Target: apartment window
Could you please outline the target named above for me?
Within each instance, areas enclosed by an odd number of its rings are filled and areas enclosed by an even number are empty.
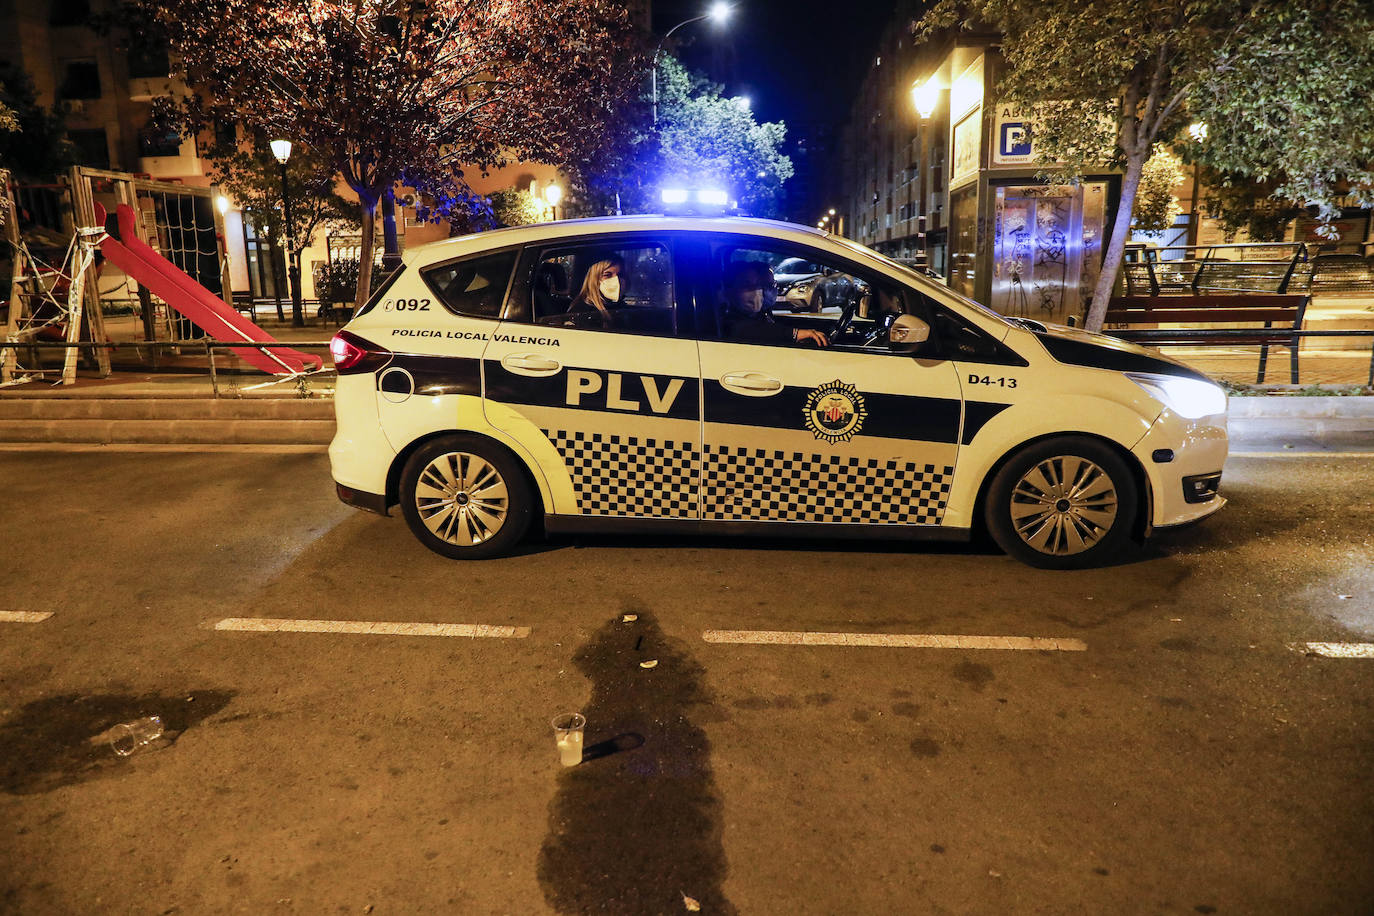
[[[235,124],[231,122],[216,121],[214,125],[214,141],[217,147],[224,149],[237,148],[237,129]]]
[[[97,63],[93,60],[72,60],[64,62],[63,79],[59,95],[62,100],[80,100],[99,99],[102,93]]]
[[[174,130],[159,132],[145,128],[139,135],[139,155],[144,158],[155,157],[173,157],[179,155],[182,140],[178,131]]]
[[[85,25],[91,14],[89,0],[53,0],[50,8],[49,25],[56,27]]]
[[[67,137],[77,147],[80,165],[107,170],[111,167],[106,131],[102,129],[80,129],[67,131]]]
[[[167,46],[155,40],[140,38],[133,43],[129,49],[127,59],[130,78],[136,79],[145,78],[167,78],[170,73],[170,63]]]

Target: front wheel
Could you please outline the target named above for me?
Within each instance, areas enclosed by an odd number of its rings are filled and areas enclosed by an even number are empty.
[[[1102,565],[1118,554],[1129,540],[1137,516],[1139,495],[1136,481],[1125,461],[1106,444],[1084,437],[1063,437],[1036,443],[1013,456],[994,477],[986,497],[985,518],[989,533],[1002,549],[1020,561],[1038,568],[1069,569]]]
[[[400,479],[400,496],[403,514],[410,529],[421,542],[432,551],[454,559],[482,559],[507,553],[527,531],[534,505],[530,486],[515,459],[500,447],[477,436],[453,435],[428,442],[408,458]]]

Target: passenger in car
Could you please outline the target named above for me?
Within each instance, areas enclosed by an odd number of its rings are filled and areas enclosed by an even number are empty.
[[[569,307],[569,313],[577,316],[579,325],[588,324],[609,329],[614,325],[612,310],[621,307],[623,300],[623,292],[621,276],[625,264],[619,256],[613,255],[606,259],[598,261],[589,268],[580,291]]]
[[[772,268],[763,261],[747,262],[733,262],[727,265],[724,280],[726,302],[723,307],[722,328],[724,339],[747,343],[776,344],[810,342],[822,347],[829,346],[829,339],[822,331],[806,328],[790,328],[776,322],[771,310],[778,292]]]

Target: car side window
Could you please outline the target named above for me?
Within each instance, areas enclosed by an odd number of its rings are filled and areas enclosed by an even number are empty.
[[[517,255],[516,248],[442,264],[422,270],[421,274],[426,284],[446,310],[462,316],[484,318],[497,318],[504,302]],[[384,300],[382,308],[390,306],[399,310],[428,310],[429,300],[398,300]]]
[[[887,353],[887,330],[897,314],[909,313],[930,321],[919,296],[898,283],[826,252],[798,244],[757,237],[722,235],[711,237],[708,253],[698,260],[693,288],[698,302],[699,336],[731,342],[793,346],[815,346],[814,332],[825,335],[832,349]]]
[[[664,336],[676,334],[676,322],[672,260],[667,243],[637,239],[631,242],[611,241],[543,246],[526,256],[529,267],[528,293],[512,308],[509,319],[548,326]]]

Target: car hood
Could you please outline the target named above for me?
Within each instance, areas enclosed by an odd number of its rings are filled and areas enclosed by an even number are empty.
[[[1056,361],[1067,364],[1125,372],[1145,372],[1193,378],[1211,381],[1206,375],[1182,362],[1145,347],[1104,334],[1056,325],[1044,325],[1045,330],[1031,332]]]

